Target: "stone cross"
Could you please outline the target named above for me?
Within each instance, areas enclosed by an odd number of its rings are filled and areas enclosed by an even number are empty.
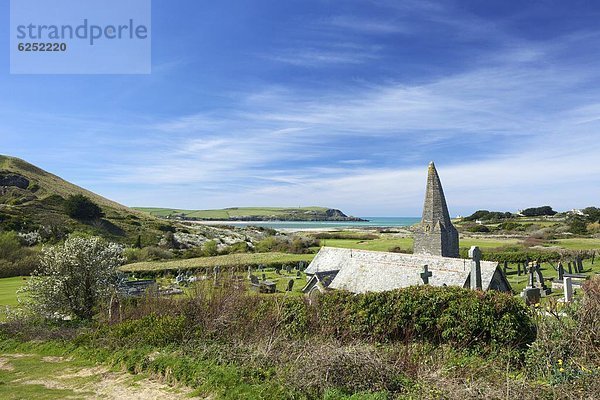
[[[481,262],[480,264],[482,254],[478,246],[472,246],[469,251],[469,256],[472,260],[471,265],[470,286],[472,290],[482,290]]]
[[[432,272],[428,270],[428,265],[424,265],[423,270],[423,271],[420,275],[425,285],[429,284],[429,278],[432,277]]]
[[[570,277],[564,277],[563,279],[564,293],[564,301],[567,302],[571,302],[573,298],[573,293],[572,278]]]

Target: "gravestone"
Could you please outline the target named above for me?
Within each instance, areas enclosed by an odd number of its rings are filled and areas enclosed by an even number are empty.
[[[563,280],[564,276],[564,268],[561,261],[560,263],[559,261],[558,266],[558,278],[559,280]]]
[[[296,277],[299,278],[301,277],[301,273],[299,269],[296,273]]]
[[[288,274],[290,274],[292,270],[292,266],[288,264],[288,265],[285,266],[285,269]]]
[[[260,283],[260,282],[257,276],[251,274],[249,278],[250,280],[252,285],[259,285]]]
[[[305,263],[304,261],[300,261],[300,263],[299,263],[297,268],[301,271],[305,269],[306,265],[305,267]]]
[[[428,270],[428,265],[424,265],[423,270],[423,271],[420,275],[421,279],[422,279],[424,284],[427,285],[429,284],[429,278],[432,277],[432,272]]]
[[[551,289],[547,287],[546,283],[545,285],[545,280],[542,273],[540,264],[536,261],[534,264],[534,269],[537,280],[543,296],[547,295],[551,293]]]
[[[290,292],[293,290],[294,282],[293,278],[292,280],[291,278],[288,282],[287,291]]]
[[[471,267],[470,282],[470,286],[472,290],[482,290],[481,264],[481,256],[482,254],[478,246],[472,246],[470,249],[468,254],[471,259]]]
[[[528,284],[526,288],[521,292],[521,296],[524,300],[527,305],[531,305],[540,303],[541,297],[541,289],[535,286],[535,280],[534,276],[536,269],[534,263],[528,263],[526,266],[526,271],[528,275]]]
[[[573,291],[572,278],[570,277],[564,277],[563,281],[564,293],[564,302],[571,302],[573,299]]]
[[[264,272],[262,275],[262,280],[265,281],[266,281],[266,275]]]
[[[534,268],[533,264],[528,264],[527,267],[528,279],[528,283],[527,288],[532,288],[535,286],[534,281]]]
[[[530,288],[526,288],[522,291],[521,296],[524,300],[527,305],[531,305],[538,304],[541,300],[541,292],[540,288],[537,288],[534,287]]]
[[[594,252],[592,253],[591,264],[594,265],[595,255],[596,253]]]
[[[506,261],[504,261],[503,266],[503,271],[505,275],[507,274],[508,266],[508,262]]]
[[[573,274],[572,266],[571,262],[568,262],[568,270],[569,274]]]
[[[519,261],[517,264],[517,270],[518,276],[521,276],[522,274],[521,264]]]
[[[577,263],[577,269],[578,273],[582,273],[584,271],[583,260],[581,257],[577,257],[576,261]]]

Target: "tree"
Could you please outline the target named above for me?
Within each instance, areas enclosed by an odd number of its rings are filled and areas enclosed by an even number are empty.
[[[522,215],[527,217],[544,216],[552,216],[558,213],[551,208],[553,207],[547,206],[541,206],[543,207],[528,208],[524,210],[520,211]]]
[[[73,195],[68,198],[65,203],[65,212],[71,217],[75,219],[82,220],[86,221],[93,220],[103,217],[103,213],[101,208],[95,203],[87,197],[79,194]]]
[[[47,318],[68,316],[84,319],[91,319],[98,305],[113,294],[117,283],[117,268],[124,262],[123,249],[120,245],[109,243],[100,238],[84,238],[71,236],[63,244],[43,249],[40,259],[40,266],[33,273],[23,290],[26,295],[26,304],[33,311]]]

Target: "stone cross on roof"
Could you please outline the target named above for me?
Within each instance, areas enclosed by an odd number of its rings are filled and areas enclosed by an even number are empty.
[[[428,270],[428,265],[424,265],[423,270],[423,271],[420,275],[425,285],[429,284],[429,278],[432,277],[432,272]]]

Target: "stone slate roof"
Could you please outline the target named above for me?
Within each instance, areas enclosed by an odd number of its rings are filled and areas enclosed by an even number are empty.
[[[357,293],[386,291],[411,286],[424,284],[421,275],[425,264],[432,273],[428,284],[435,286],[451,286],[468,287],[471,267],[471,260],[427,255],[421,255],[323,247],[305,271],[309,275],[326,272],[339,271],[327,288],[345,290]],[[483,290],[488,290],[495,274],[499,270],[496,262],[481,261],[482,282]]]

